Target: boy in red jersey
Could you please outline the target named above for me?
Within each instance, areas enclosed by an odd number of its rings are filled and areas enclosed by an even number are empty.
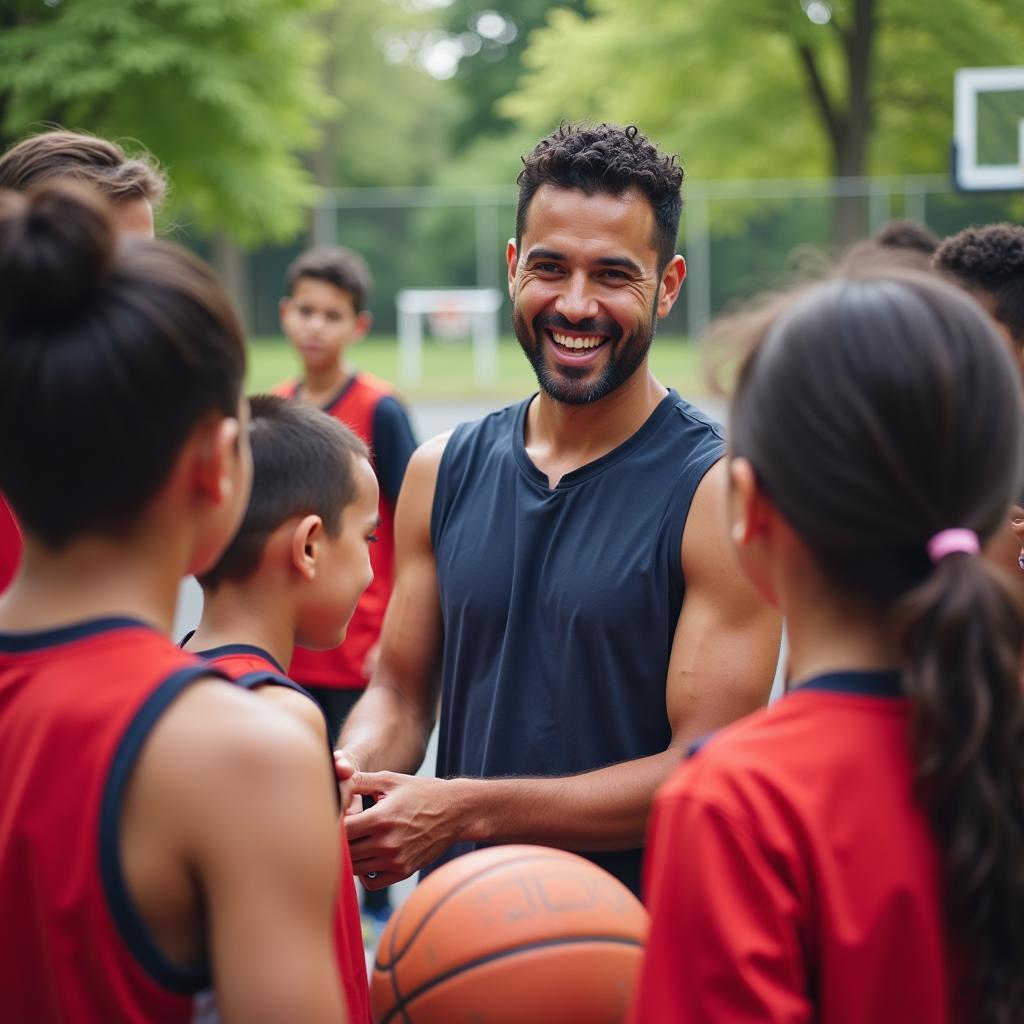
[[[373,668],[380,631],[392,587],[394,552],[393,523],[395,505],[406,466],[417,444],[407,415],[388,384],[351,366],[347,350],[366,335],[373,317],[365,307],[372,284],[368,268],[358,254],[339,247],[317,247],[301,255],[288,269],[286,282],[288,296],[280,302],[281,327],[303,362],[302,378],[279,386],[278,393],[300,399],[328,413],[353,430],[368,445],[380,490],[378,541],[371,552],[374,579],[360,599],[343,644],[331,650],[311,651],[302,644],[296,648],[288,674],[312,693],[326,712],[332,739],[336,739],[345,716],[366,687]]]
[[[20,141],[0,156],[0,188],[23,192],[42,182],[58,178],[72,179],[93,188],[113,204],[113,215],[118,231],[125,235],[153,236],[153,217],[166,192],[167,184],[162,174],[146,153],[129,158],[121,147],[115,143],[79,132],[56,130],[34,135]],[[0,593],[4,590],[14,576],[19,562],[22,545],[20,531],[7,503],[0,493]]]
[[[203,617],[196,631],[186,639],[186,645],[236,680],[282,706],[311,726],[331,757],[324,714],[310,694],[284,674],[297,640],[314,650],[336,646],[342,639],[359,597],[372,578],[369,553],[378,523],[378,489],[365,446],[350,430],[320,411],[278,396],[264,395],[250,399],[253,490],[242,525],[217,565],[198,578],[204,593]],[[366,970],[358,906],[344,831],[339,829],[342,854],[336,927],[338,960],[352,1023],[370,1024]]]
[[[215,563],[245,509],[251,472],[242,384],[245,367],[243,331],[215,275],[196,258],[169,243],[118,238],[109,208],[86,189],[46,184],[26,197],[0,192],[0,486],[23,527],[24,564],[0,603],[0,1015],[4,1021],[185,1024],[218,1009],[223,1021],[335,1021],[347,1019],[333,953],[332,914],[338,875],[336,796],[327,754],[305,729],[169,641],[179,578]]]

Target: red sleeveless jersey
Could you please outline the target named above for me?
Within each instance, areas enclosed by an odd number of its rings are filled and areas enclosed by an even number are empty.
[[[354,883],[352,866],[345,829],[340,827],[341,860],[338,899],[335,916],[336,955],[351,1024],[371,1024],[367,969],[362,938],[359,905]],[[262,685],[280,685],[294,690],[315,701],[309,693],[285,675],[281,667],[269,653],[258,647],[246,644],[231,644],[198,652],[201,656],[241,685],[251,689]],[[333,752],[328,748],[331,774],[334,778]]]
[[[11,510],[4,497],[0,493],[0,593],[4,590],[13,578],[19,564],[22,547],[22,540],[19,528]]]
[[[104,619],[34,633],[0,633],[0,1011],[0,1021],[43,1023],[52,1022],[189,1022],[212,1004],[208,970],[177,967],[165,959],[132,901],[120,868],[119,823],[122,801],[136,761],[161,713],[195,679],[217,673],[152,629],[132,619]]]
[[[288,674],[301,683],[312,686],[363,689],[369,681],[363,673],[363,665],[370,648],[377,642],[393,585],[394,565],[394,505],[382,492],[379,505],[380,524],[377,530],[378,542],[371,546],[370,557],[374,578],[360,599],[348,627],[345,640],[339,647],[326,651],[312,651],[296,646]],[[377,473],[375,453],[377,445],[373,429],[374,415],[381,398],[395,394],[387,383],[360,370],[345,385],[337,396],[323,409],[354,431],[370,449],[372,466]],[[286,397],[296,397],[299,385],[293,381],[280,386],[275,392]]]

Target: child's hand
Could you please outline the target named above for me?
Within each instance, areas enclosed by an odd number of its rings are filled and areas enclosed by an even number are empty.
[[[361,795],[353,792],[354,786],[352,780],[359,772],[358,766],[354,759],[342,749],[334,750],[334,757],[336,776],[339,782],[340,802],[345,815],[359,813],[363,808]]]

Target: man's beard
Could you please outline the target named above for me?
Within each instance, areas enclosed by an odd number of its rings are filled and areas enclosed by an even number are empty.
[[[513,330],[532,367],[541,390],[554,400],[570,405],[586,405],[604,398],[630,379],[646,358],[655,334],[657,319],[652,307],[650,319],[638,323],[633,331],[626,336],[614,321],[607,319],[590,319],[573,323],[555,314],[539,315],[529,325],[518,308],[513,308]],[[598,376],[587,380],[591,367],[551,366],[546,356],[546,332],[561,329],[571,332],[605,335],[610,352]]]

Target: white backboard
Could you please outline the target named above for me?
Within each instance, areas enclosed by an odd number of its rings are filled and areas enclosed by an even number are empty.
[[[967,191],[1024,190],[1024,67],[961,68],[955,72],[953,181],[956,188]],[[1008,112],[1003,116],[990,117],[987,125],[979,114],[979,105],[993,94],[1007,94],[1007,100],[1019,94],[1021,101],[1006,104]],[[979,133],[994,132],[1002,144],[999,148],[1001,159],[996,163],[985,153],[986,145]]]

